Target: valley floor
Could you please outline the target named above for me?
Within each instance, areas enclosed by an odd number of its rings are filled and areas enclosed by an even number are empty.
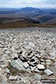
[[[51,84],[50,82],[54,82],[52,84],[56,84],[56,28],[42,28],[34,27],[36,28],[32,27],[34,28],[18,28],[14,29],[16,28],[9,29],[11,28],[5,29],[0,29],[0,84]],[[41,83],[45,80],[42,79],[48,79],[44,82],[48,82],[49,83]],[[48,80],[51,79],[51,81]]]

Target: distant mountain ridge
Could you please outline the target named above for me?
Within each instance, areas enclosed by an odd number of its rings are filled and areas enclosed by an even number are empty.
[[[54,21],[55,18],[56,20],[56,13],[56,9],[53,9],[49,8],[51,9],[45,8],[47,9],[43,8],[45,9],[41,8],[37,8],[27,7],[26,8],[16,9],[12,8],[12,9],[9,8],[5,9],[7,8],[1,9],[0,10],[0,23],[2,21],[3,23],[3,19],[5,23],[7,21],[11,21],[15,20],[13,21],[20,20],[19,18],[23,19],[27,18],[26,19],[30,20],[34,20],[35,21],[36,19],[36,23],[38,21],[40,21],[41,24],[46,23],[48,24],[48,21],[51,25],[50,21],[51,23],[53,19],[53,23],[53,24],[56,23],[55,21],[56,21],[55,19]],[[9,17],[8,18],[8,16],[9,16]]]
[[[56,15],[56,9],[50,9],[52,8],[49,9],[45,8],[47,9],[38,8],[26,7],[27,8],[15,9],[12,8],[11,10],[11,8],[5,9],[6,8],[0,9],[0,14],[17,14],[23,12],[24,13],[28,13],[26,12],[31,13],[33,12],[33,13],[37,12],[37,15],[39,13],[43,14],[47,14]]]

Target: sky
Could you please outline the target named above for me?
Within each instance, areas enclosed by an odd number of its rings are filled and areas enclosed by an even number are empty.
[[[28,7],[41,8],[56,8],[56,0],[0,0],[0,8],[5,8],[3,7],[8,8],[19,8]]]

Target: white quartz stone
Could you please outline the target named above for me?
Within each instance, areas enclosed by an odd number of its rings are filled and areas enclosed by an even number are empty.
[[[16,81],[18,77],[19,76],[11,76],[10,75],[9,80],[14,81]]]
[[[44,65],[40,64],[37,65],[37,66],[39,70],[44,70],[45,69]]]

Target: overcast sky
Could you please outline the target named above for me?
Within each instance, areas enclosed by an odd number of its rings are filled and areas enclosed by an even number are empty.
[[[47,8],[51,7],[52,8],[56,8],[56,0],[0,0],[0,7],[1,7],[5,8],[3,7],[7,8],[5,7],[10,8],[16,8],[29,7],[33,7],[38,8],[38,7],[42,8],[46,7]]]

